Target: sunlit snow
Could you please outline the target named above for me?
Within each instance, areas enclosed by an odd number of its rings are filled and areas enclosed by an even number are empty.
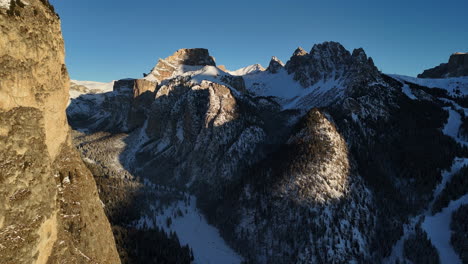
[[[264,71],[265,69],[262,65],[258,64],[255,64],[244,67],[234,71],[226,71],[230,74],[236,76],[242,76],[259,72]]]

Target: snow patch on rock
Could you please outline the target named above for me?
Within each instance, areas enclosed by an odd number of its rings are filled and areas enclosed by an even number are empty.
[[[412,92],[410,88],[407,84],[404,84],[402,88],[403,93],[411,99],[414,100],[418,99],[417,98]]]
[[[10,0],[0,0],[0,8],[2,8],[9,9],[10,7]]]

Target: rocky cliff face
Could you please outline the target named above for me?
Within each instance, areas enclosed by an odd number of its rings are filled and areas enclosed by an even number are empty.
[[[455,77],[468,76],[468,53],[455,53],[450,56],[448,63],[443,63],[438,66],[424,71],[423,73],[418,75],[418,78],[442,78]]]
[[[157,64],[152,70],[146,77],[147,79],[151,80],[155,80],[159,82],[174,76],[178,71],[179,75],[181,72],[190,70],[197,66],[216,66],[215,59],[209,55],[208,50],[206,49],[196,48],[198,49],[181,49],[176,52],[171,56],[165,59],[160,59]]]
[[[284,63],[276,57],[274,55],[271,60],[267,69],[267,71],[268,71],[272,73],[276,73],[281,69],[284,67]]]
[[[325,43],[314,45],[309,54],[301,48],[298,48],[285,66],[289,74],[293,74],[295,80],[299,82],[304,88],[315,84],[319,81],[337,80],[344,77],[354,77],[357,71],[363,71],[365,69],[371,74],[378,76],[378,72],[373,64],[372,59],[368,58],[362,49],[354,50],[352,54],[344,48],[341,44],[334,42],[325,42]]]
[[[47,1],[32,0],[27,2],[11,1],[11,5],[0,6],[0,95],[0,196],[3,201],[0,205],[0,263],[120,263],[108,221],[104,214],[93,178],[72,146],[65,111],[68,100],[69,77],[64,62],[64,48],[58,16],[54,13],[53,8]]]

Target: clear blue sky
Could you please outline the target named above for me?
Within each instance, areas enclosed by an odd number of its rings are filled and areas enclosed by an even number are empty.
[[[235,69],[256,63],[266,66],[273,55],[286,62],[298,45],[309,51],[314,44],[330,40],[341,42],[349,51],[362,46],[383,72],[404,74],[414,76],[426,69],[447,61],[450,54],[459,51],[468,52],[468,22],[467,18],[468,0],[405,0],[379,1],[361,0],[347,1],[330,0],[316,1],[312,0],[228,1],[216,0],[168,1],[146,0],[51,0],[62,19],[62,25],[66,46],[67,64],[72,79],[106,81],[129,77],[142,77],[142,72],[149,72],[159,58],[165,58],[178,49],[201,47],[209,49],[211,55],[215,57],[218,65],[226,65],[228,69]]]

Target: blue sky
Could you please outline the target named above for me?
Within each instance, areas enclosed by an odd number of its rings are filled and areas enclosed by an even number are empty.
[[[129,77],[142,77],[142,72],[149,72],[159,58],[164,58],[181,48],[208,48],[211,55],[215,57],[218,65],[225,65],[229,69],[235,69],[256,63],[266,66],[273,55],[286,62],[295,49],[300,46],[309,51],[313,44],[331,40],[340,42],[349,50],[363,46],[368,55],[373,57],[375,63],[384,73],[396,73],[414,76],[426,69],[447,61],[451,52],[468,52],[468,23],[466,19],[467,0],[422,1],[416,0],[371,1],[366,0],[342,1],[335,0],[319,1],[310,0],[230,1],[198,0],[194,1],[118,0],[50,0],[61,17],[63,33],[66,45],[66,59],[71,78],[81,80],[109,81]]]

